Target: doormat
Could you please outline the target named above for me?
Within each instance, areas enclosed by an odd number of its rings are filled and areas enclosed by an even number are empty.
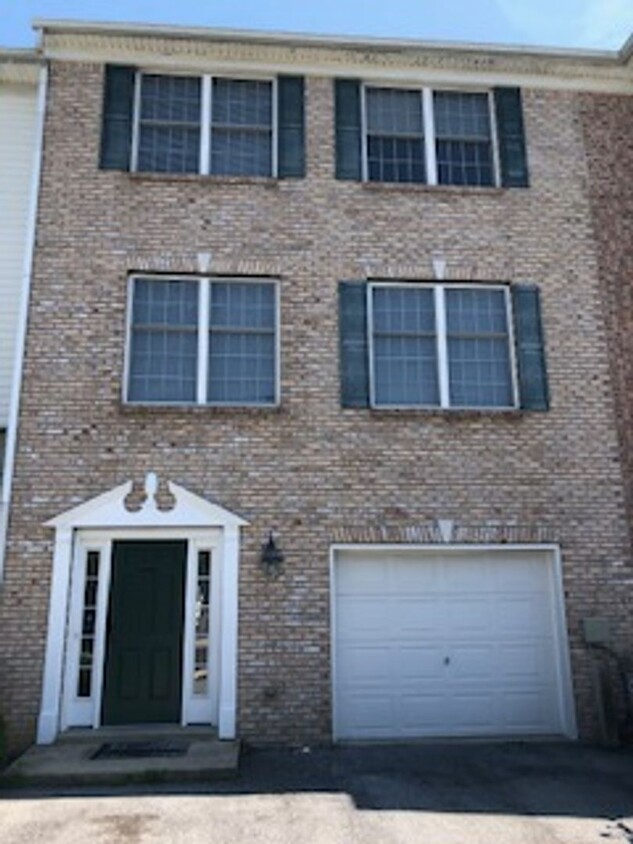
[[[186,755],[191,742],[185,741],[162,740],[160,741],[139,741],[121,742],[123,741],[105,743],[89,758],[93,760],[100,759],[132,759],[162,757],[180,757]]]

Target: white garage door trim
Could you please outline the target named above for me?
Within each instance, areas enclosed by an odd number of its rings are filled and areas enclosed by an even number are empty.
[[[555,640],[555,666],[557,682],[557,700],[560,723],[560,735],[573,739],[577,738],[577,732],[571,674],[563,585],[560,546],[552,544],[505,544],[501,545],[445,544],[438,545],[372,544],[337,544],[330,547],[330,571],[331,627],[330,632],[331,684],[333,741],[338,741],[347,738],[341,734],[337,712],[337,691],[336,687],[337,667],[336,573],[337,557],[343,552],[358,552],[360,562],[363,552],[413,552],[430,558],[439,553],[443,555],[462,552],[505,554],[516,552],[538,552],[543,556],[548,566],[554,614],[553,623],[553,633]]]

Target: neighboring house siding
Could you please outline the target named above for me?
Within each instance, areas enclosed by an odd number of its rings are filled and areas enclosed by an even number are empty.
[[[328,741],[331,735],[330,603],[329,550],[332,543],[410,542],[411,528],[452,518],[464,543],[560,543],[574,685],[581,736],[597,735],[591,654],[582,641],[581,621],[589,615],[610,618],[617,643],[631,642],[632,615],[624,584],[631,570],[597,250],[592,228],[579,94],[523,90],[531,187],[520,190],[400,187],[335,181],[333,80],[306,78],[307,178],[285,182],[144,176],[98,170],[104,67],[53,62],[45,135],[45,153],[14,497],[15,505],[0,615],[4,702],[16,748],[32,740],[39,705],[51,571],[52,535],[44,521],[88,498],[151,469],[245,517],[251,525],[243,531],[240,576],[239,730],[243,737],[258,741]],[[433,280],[432,259],[440,254],[447,261],[447,280],[538,282],[541,292],[551,400],[550,412],[390,411],[340,407],[338,282],[370,277]],[[279,408],[145,408],[121,405],[129,271],[198,272],[197,253],[211,253],[214,274],[280,277],[281,317],[281,402]],[[273,527],[285,555],[284,575],[273,581],[261,573],[261,546]]]
[[[23,285],[29,202],[31,197],[31,188],[36,121],[36,102],[37,94],[35,86],[5,83],[0,85],[0,194],[2,198],[0,208],[0,429],[7,426],[14,368],[15,348],[20,298]]]
[[[587,95],[583,98],[581,114],[588,154],[588,169],[593,222],[598,248],[600,275],[608,331],[621,452],[625,475],[629,524],[633,524],[633,96],[595,96]]]

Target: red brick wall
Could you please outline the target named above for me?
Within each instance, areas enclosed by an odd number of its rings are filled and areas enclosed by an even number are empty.
[[[336,182],[333,177],[333,85],[329,79],[307,79],[307,179],[287,182],[146,177],[97,170],[103,67],[53,62],[18,455],[5,582],[0,597],[0,693],[16,748],[32,739],[39,704],[52,557],[52,535],[42,522],[75,504],[151,469],[245,516],[252,524],[243,534],[240,598],[239,729],[248,739],[293,742],[326,740],[330,737],[329,547],[335,540],[376,541],[382,528],[396,541],[406,541],[408,527],[431,525],[437,518],[454,519],[465,541],[478,542],[484,528],[488,540],[561,543],[574,685],[582,735],[596,731],[590,655],[581,639],[581,620],[589,614],[611,617],[618,642],[630,636],[630,561],[610,363],[582,123],[586,99],[570,92],[524,91],[531,186],[528,190],[395,188]],[[369,277],[432,278],[432,258],[441,254],[447,261],[447,278],[538,282],[541,286],[552,403],[550,413],[397,412],[341,409],[339,401],[337,281]],[[195,272],[198,251],[213,253],[213,272],[273,274],[281,279],[282,402],[276,410],[144,409],[121,405],[127,272],[141,267]],[[271,526],[277,530],[286,559],[284,576],[272,582],[259,570],[259,548]]]

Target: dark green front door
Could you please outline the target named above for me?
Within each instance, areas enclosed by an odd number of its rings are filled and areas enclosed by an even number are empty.
[[[103,698],[103,724],[162,723],[179,722],[181,715],[182,647],[184,612],[184,588],[187,541],[122,541],[113,543],[112,572],[107,634],[107,643]]]

